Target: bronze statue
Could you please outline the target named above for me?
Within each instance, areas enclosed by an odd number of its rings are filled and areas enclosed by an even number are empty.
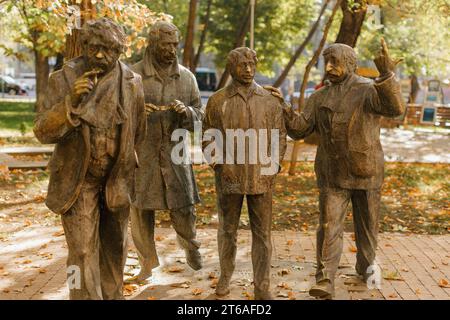
[[[382,185],[384,173],[384,157],[379,137],[380,133],[380,116],[395,117],[401,115],[405,110],[399,83],[395,77],[395,66],[402,60],[394,61],[390,58],[386,44],[382,39],[380,54],[374,61],[381,76],[374,81],[356,75],[357,57],[352,47],[342,44],[331,44],[324,52],[327,85],[313,93],[307,102],[304,111],[299,114],[286,106],[285,110],[285,119],[288,135],[295,139],[301,139],[316,131],[320,139],[315,162],[315,170],[320,194],[319,198],[320,216],[317,234],[317,260],[316,283],[309,291],[310,296],[328,299],[334,296],[334,279],[342,252],[344,221],[348,204],[352,201],[357,253],[356,272],[365,279],[369,276],[368,267],[374,263],[377,240],[380,199],[380,189]]]
[[[123,271],[127,254],[127,230],[130,204],[134,197],[134,176],[137,163],[136,150],[145,133],[144,95],[141,78],[118,60],[124,49],[126,37],[121,27],[108,19],[103,18],[86,22],[81,32],[82,55],[67,62],[62,69],[51,74],[44,103],[36,118],[34,132],[40,142],[57,144],[49,164],[50,178],[46,203],[51,210],[60,214],[68,246],[68,281],[71,299],[122,299]]]
[[[227,67],[232,76],[232,83],[213,94],[208,101],[203,128],[204,132],[204,154],[214,143],[219,148],[213,153],[210,163],[215,172],[216,188],[219,220],[218,239],[220,265],[221,273],[216,289],[217,296],[224,296],[230,293],[229,285],[235,267],[237,231],[243,202],[246,196],[252,234],[252,258],[254,277],[255,299],[271,299],[270,284],[271,253],[272,195],[274,180],[280,168],[280,162],[286,150],[286,131],[283,120],[283,111],[280,101],[256,83],[254,79],[257,62],[256,51],[242,47],[231,51],[228,56]],[[259,157],[255,162],[251,162],[257,151],[250,149],[251,132],[258,135],[258,146],[260,150],[270,151],[272,155],[279,153],[275,160],[276,169],[271,172],[264,172],[265,166]],[[226,143],[221,143],[217,140],[205,140],[205,136],[212,130],[218,131],[219,135],[226,136]],[[245,144],[245,152],[241,154],[234,154],[235,137]],[[278,133],[278,139],[268,138],[269,131]]]
[[[144,145],[139,154],[140,164],[137,174],[136,184],[137,200],[131,213],[132,237],[137,249],[141,269],[139,275],[127,280],[140,282],[151,276],[153,268],[157,267],[159,263],[154,240],[155,210],[169,210],[172,224],[177,234],[178,242],[185,251],[187,263],[194,271],[202,268],[202,261],[199,251],[200,244],[196,239],[196,217],[194,205],[200,201],[192,165],[176,164],[171,160],[171,153],[173,146],[178,142],[170,140],[175,129],[186,129],[193,132],[195,122],[201,123],[203,116],[200,95],[195,77],[189,70],[179,64],[176,53],[179,40],[179,31],[174,24],[164,21],[158,21],[151,28],[148,39],[149,43],[146,49],[143,60],[134,65],[132,69],[143,77],[143,81],[148,125]]]

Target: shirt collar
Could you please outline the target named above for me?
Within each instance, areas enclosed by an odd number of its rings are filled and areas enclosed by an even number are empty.
[[[240,91],[241,86],[234,81],[232,81],[232,82],[228,87],[228,97],[231,97],[237,94],[240,94],[245,100],[246,98],[241,90]],[[249,97],[250,97],[255,94],[260,96],[264,94],[264,89],[260,86],[254,81],[253,81],[250,87],[249,93]]]
[[[149,48],[148,46],[144,54],[143,65],[144,63],[144,75],[148,77],[149,76],[155,76],[159,75],[155,68],[153,62],[153,58]],[[178,62],[178,58],[176,58],[170,67],[169,74],[170,77],[176,76],[179,77],[180,75],[180,70]]]

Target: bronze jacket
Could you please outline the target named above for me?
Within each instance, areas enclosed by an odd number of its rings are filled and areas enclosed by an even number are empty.
[[[143,60],[132,66],[133,71],[142,76],[146,103],[151,103],[157,106],[167,106],[176,99],[184,103],[188,110],[187,115],[182,115],[170,110],[153,112],[147,115],[147,133],[145,137],[139,154],[140,164],[136,178],[136,206],[143,209],[172,209],[184,207],[198,203],[200,199],[193,169],[191,164],[179,164],[172,162],[171,153],[174,146],[180,142],[171,140],[172,134],[176,129],[186,129],[185,136],[189,135],[189,131],[193,131],[195,121],[200,125],[204,115],[202,108],[200,94],[195,77],[188,69],[180,65],[175,61],[171,67],[166,81],[159,76],[153,65],[151,53],[147,50]]]
[[[70,209],[78,196],[87,171],[90,158],[90,127],[82,121],[74,122],[70,114],[70,94],[73,84],[85,71],[83,57],[78,57],[67,62],[62,69],[51,74],[49,78],[48,88],[43,105],[35,119],[34,133],[40,142],[48,144],[52,143],[56,144],[53,154],[49,163],[50,178],[46,203],[49,208],[56,213],[64,213]],[[114,211],[129,206],[134,196],[134,175],[138,162],[136,150],[145,133],[144,97],[141,77],[130,70],[125,64],[118,62],[116,68],[120,68],[120,103],[124,113],[125,121],[121,124],[120,133],[120,143],[118,155],[106,182],[105,199],[108,209]]]
[[[286,131],[283,119],[283,109],[278,99],[272,96],[270,92],[253,82],[248,97],[233,83],[215,93],[209,98],[205,113],[205,118],[203,126],[204,134],[210,129],[218,129],[223,137],[222,149],[222,155],[214,154],[216,160],[222,158],[222,163],[211,163],[215,171],[218,191],[227,194],[261,194],[270,190],[273,186],[276,175],[279,171],[281,161],[286,150]],[[248,129],[255,129],[259,135],[260,129],[267,129],[265,149],[263,139],[257,138],[259,144],[256,149],[250,149],[249,138],[245,148],[245,163],[238,164],[237,143],[239,139],[229,140],[226,133],[227,129],[242,129],[242,133],[248,132]],[[279,155],[278,159],[272,159],[277,169],[271,174],[262,174],[261,169],[271,166],[261,162],[260,157],[256,155],[262,147],[267,156],[275,155],[272,148],[277,148]],[[279,130],[278,141],[271,141],[271,129]],[[203,146],[204,152],[211,143],[218,143],[212,138],[211,141],[204,141]],[[227,163],[227,152],[234,159],[233,164]],[[234,156],[229,147],[230,143],[234,143]],[[250,156],[257,156],[257,161],[250,161]]]
[[[315,131],[320,136],[315,165],[315,170],[319,188],[336,187],[350,189],[375,189],[381,187],[384,174],[384,156],[380,141],[380,116],[393,117],[401,115],[405,109],[398,82],[393,74],[379,81],[375,81],[352,74],[340,84],[330,84],[313,93],[307,102],[304,112],[298,114],[290,108],[285,108],[285,119],[288,135],[294,139],[301,139]]]

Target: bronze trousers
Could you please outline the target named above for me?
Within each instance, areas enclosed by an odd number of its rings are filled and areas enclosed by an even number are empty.
[[[68,273],[68,282],[70,293],[70,299],[77,300],[123,299],[123,274],[127,253],[127,232],[129,213],[129,208],[116,212],[110,212],[106,207],[103,194],[105,184],[97,179],[89,178],[83,183],[79,197],[69,211],[62,215],[62,222],[68,247],[68,257],[67,261]],[[73,278],[80,276],[79,281]],[[73,274],[68,270],[76,270]]]
[[[234,194],[223,194],[218,191],[217,198],[219,215],[218,242],[219,257],[221,273],[221,277],[230,281],[235,268],[235,263],[237,247],[237,234],[244,197],[246,197],[252,236],[252,257],[253,273],[255,292],[265,292],[269,290],[270,284],[270,273],[272,249],[271,236],[272,212],[272,190],[263,194],[252,195]]]
[[[131,234],[137,251],[139,262],[142,267],[146,266],[152,269],[159,266],[159,262],[154,239],[155,219],[155,210],[139,209],[135,207],[132,207],[131,212]],[[177,209],[170,210],[171,223],[177,234],[177,240],[181,247],[188,250],[197,249],[200,247],[200,243],[196,239],[196,219],[195,208],[193,205]]]
[[[338,268],[343,248],[343,240],[344,222],[348,205],[351,200],[353,209],[353,216],[357,254],[356,271],[365,277],[367,268],[374,262],[377,245],[378,225],[380,201],[380,190],[353,190],[337,188],[320,188],[319,203],[320,210],[319,225],[317,232],[317,262],[316,281],[327,279],[333,281]]]

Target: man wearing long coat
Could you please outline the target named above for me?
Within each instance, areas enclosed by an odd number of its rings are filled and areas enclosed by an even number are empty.
[[[400,85],[394,74],[395,65],[401,60],[395,62],[390,59],[386,43],[382,39],[382,48],[380,54],[374,61],[380,73],[380,77],[374,81],[356,75],[356,54],[352,48],[344,44],[332,44],[323,53],[325,59],[327,84],[311,95],[303,112],[299,114],[289,108],[285,108],[285,121],[288,135],[295,139],[301,139],[316,131],[320,138],[315,163],[315,171],[320,194],[319,199],[320,216],[317,234],[317,259],[316,284],[310,290],[310,295],[320,298],[332,298],[334,294],[334,280],[342,252],[344,221],[348,204],[352,201],[357,253],[356,270],[365,280],[373,272],[368,268],[374,264],[377,244],[378,224],[380,204],[380,191],[384,175],[384,156],[380,141],[380,120],[381,116],[394,117],[401,115],[405,109],[400,90]]]
[[[151,276],[151,270],[159,265],[154,239],[155,217],[155,210],[169,210],[171,221],[177,235],[178,242],[185,251],[188,265],[195,270],[199,270],[202,266],[201,256],[198,250],[200,245],[196,238],[196,217],[194,205],[200,201],[192,165],[174,162],[171,157],[172,149],[179,141],[172,141],[172,135],[175,130],[180,129],[184,130],[184,139],[194,128],[194,124],[202,122],[203,114],[200,96],[195,76],[186,68],[178,64],[176,53],[179,40],[179,31],[174,24],[164,21],[158,21],[151,28],[149,35],[149,44],[145,52],[143,60],[134,65],[132,69],[142,76],[143,81],[147,114],[147,134],[139,155],[140,163],[136,180],[137,200],[131,214],[132,234],[136,247],[141,268],[140,272],[134,280],[141,281]]]
[[[125,45],[125,35],[121,27],[105,18],[85,23],[81,33],[82,55],[67,62],[62,69],[51,74],[44,104],[36,117],[34,132],[40,143],[55,143],[55,149],[49,164],[50,178],[46,203],[51,210],[60,214],[68,247],[67,272],[71,299],[122,299],[123,271],[127,254],[127,229],[130,205],[134,198],[134,175],[138,162],[136,151],[145,133],[144,97],[141,78],[118,60]]]

